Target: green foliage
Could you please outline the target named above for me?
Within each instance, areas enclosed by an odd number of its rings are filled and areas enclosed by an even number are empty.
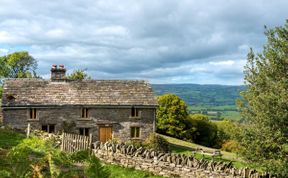
[[[136,170],[133,168],[126,168],[116,165],[106,165],[108,169],[109,169],[111,173],[110,177],[113,178],[162,178],[162,176],[154,176],[152,173],[144,171]]]
[[[239,143],[235,140],[227,140],[229,141],[225,141],[222,145],[222,148],[221,149],[225,151],[237,153],[239,150]]]
[[[5,170],[0,170],[0,177],[3,178],[11,178],[12,177],[11,173]]]
[[[233,122],[230,120],[225,120],[221,121],[214,122],[217,126],[217,139],[215,147],[220,148],[222,147],[223,149],[223,144],[233,141],[236,142],[236,140],[235,140],[240,131],[241,126],[242,127],[239,123]],[[239,150],[233,149],[233,151],[237,151]]]
[[[76,123],[73,121],[63,121],[62,123],[63,131],[67,133],[72,133],[70,132],[74,130],[72,129],[76,127]]]
[[[184,122],[188,115],[187,111],[187,107],[185,103],[182,99],[177,96],[173,94],[167,94],[160,96],[157,98],[159,106],[157,110],[157,118],[156,122],[157,128],[157,132],[173,136],[180,138],[185,128],[185,124]]]
[[[217,137],[217,126],[209,120],[207,116],[200,114],[193,114],[195,115],[190,115],[190,116],[187,120],[190,124],[190,128],[195,128],[195,130],[192,134],[192,140],[196,143],[201,144],[207,146],[213,146]]]
[[[100,161],[95,155],[91,155],[85,162],[85,167],[84,171],[86,176],[96,178],[108,178],[110,175],[110,171],[100,163]]]
[[[65,153],[53,147],[53,143],[49,140],[45,140],[35,137],[24,140],[16,146],[12,148],[8,155],[7,160],[7,164],[14,165],[11,167],[7,167],[3,169],[0,173],[5,175],[8,174],[14,177],[85,177],[83,176],[92,177],[109,177],[109,171],[100,164],[99,160],[95,156],[91,155],[86,151],[81,151],[76,153],[70,154]],[[75,165],[75,161],[76,162],[84,163],[84,167]]]
[[[17,145],[18,144],[25,138],[25,135],[21,134],[16,132],[11,129],[6,128],[4,129],[0,129],[0,148],[5,149],[7,149]]]
[[[132,139],[132,140],[127,141],[124,143],[128,145],[132,145],[137,148],[138,148],[143,146],[143,144],[140,140],[136,140]]]
[[[266,170],[276,174],[280,177],[288,177],[288,153],[284,146],[288,143],[288,96],[287,92],[288,88],[288,59],[288,19],[284,26],[271,29],[266,29],[265,34],[268,40],[262,53],[257,55],[251,50],[248,55],[248,60],[244,70],[245,78],[245,82],[247,86],[247,90],[242,92],[243,100],[241,103],[239,100],[238,104],[242,112],[242,116],[246,119],[247,126],[243,130],[239,138],[239,142],[243,148],[242,155],[249,161],[257,163],[265,168]]]
[[[79,70],[74,70],[71,74],[67,76],[68,79],[73,80],[80,80],[87,79],[91,79],[90,75],[89,77],[85,70],[81,69],[77,69]]]
[[[169,152],[170,148],[169,149],[169,144],[167,140],[159,135],[155,134],[157,133],[152,133],[152,135],[151,133],[147,139],[146,139],[144,143],[147,148],[152,149],[156,151],[167,152]]]
[[[0,78],[26,78],[37,77],[36,75],[37,63],[36,59],[29,55],[29,53],[25,51],[18,51],[20,52],[15,52],[11,54],[9,54],[5,56],[0,57]]]
[[[0,83],[0,103],[1,101],[1,100],[3,92],[3,87]]]
[[[22,160],[32,155],[34,156],[32,157],[43,157],[47,151],[49,151],[51,148],[51,144],[48,143],[44,140],[35,137],[31,137],[33,138],[25,139],[15,147],[13,147],[10,153],[9,153],[12,158],[18,160]]]
[[[90,154],[88,150],[80,150],[82,151],[75,152],[71,154],[71,159],[76,162],[80,162],[81,161],[89,158]]]
[[[45,156],[45,152],[51,147],[48,144],[46,148],[46,146],[45,141],[35,138],[31,138],[29,139],[25,139],[11,150],[8,155],[8,157],[10,164],[13,164],[13,167],[5,171],[9,171],[13,176],[18,177],[27,177],[31,176],[35,174],[39,175],[39,171],[43,165],[44,163],[43,159],[41,159]]]

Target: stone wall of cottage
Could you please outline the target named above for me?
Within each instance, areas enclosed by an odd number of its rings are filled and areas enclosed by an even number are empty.
[[[132,145],[116,144],[107,142],[105,143],[95,142],[92,150],[95,155],[101,160],[107,163],[115,164],[137,169],[138,170],[145,170],[153,173],[157,175],[161,175],[166,177],[201,178],[207,178],[205,177],[214,178],[255,178],[274,177],[270,175],[265,173],[258,173],[257,171],[246,168],[241,169],[237,169],[230,163],[202,160],[195,159],[193,156],[188,156],[177,154],[163,153],[145,149],[141,147],[137,148]]]
[[[5,109],[3,112],[4,124],[12,127],[18,129],[24,130],[27,128],[27,124],[30,123],[32,128],[41,130],[42,125],[55,125],[55,132],[61,132],[64,130],[69,133],[74,133],[79,134],[79,128],[89,128],[89,132],[92,133],[93,140],[98,140],[99,128],[101,126],[112,126],[113,130],[112,135],[113,138],[122,141],[126,141],[130,140],[130,127],[136,126],[140,128],[140,140],[145,140],[152,131],[153,133],[153,126],[155,114],[155,109],[149,108],[139,108],[140,113],[141,111],[140,117],[131,117],[131,108],[89,108],[88,111],[89,118],[81,118],[81,107],[61,107],[57,108],[36,108],[37,115],[36,119],[29,119],[29,109]]]
[[[0,123],[4,122],[3,121],[3,115],[1,105],[0,107]]]

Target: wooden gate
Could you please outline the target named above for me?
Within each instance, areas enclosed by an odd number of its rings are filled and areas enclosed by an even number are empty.
[[[111,139],[112,139],[112,127],[100,126],[99,129],[99,141],[101,142],[105,142]]]
[[[86,150],[91,149],[92,139],[92,134],[91,134],[88,136],[79,135],[75,134],[63,133],[62,137],[62,141],[61,150],[67,152],[73,152],[82,150]]]

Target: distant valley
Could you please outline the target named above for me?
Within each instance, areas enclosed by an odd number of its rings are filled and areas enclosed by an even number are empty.
[[[236,109],[235,100],[240,98],[240,92],[246,89],[244,85],[239,86],[219,85],[211,85],[189,84],[152,84],[152,88],[157,96],[162,95],[167,93],[171,93],[175,94],[184,100],[188,106],[189,111],[193,113],[198,112],[207,112],[204,114],[210,115],[212,119],[216,119],[216,117],[220,117],[218,119],[228,118],[234,120],[239,120],[240,116]]]

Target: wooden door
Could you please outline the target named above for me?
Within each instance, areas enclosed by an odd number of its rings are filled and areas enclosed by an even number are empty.
[[[111,139],[112,139],[112,127],[100,127],[99,130],[99,141],[101,142],[105,142]]]

